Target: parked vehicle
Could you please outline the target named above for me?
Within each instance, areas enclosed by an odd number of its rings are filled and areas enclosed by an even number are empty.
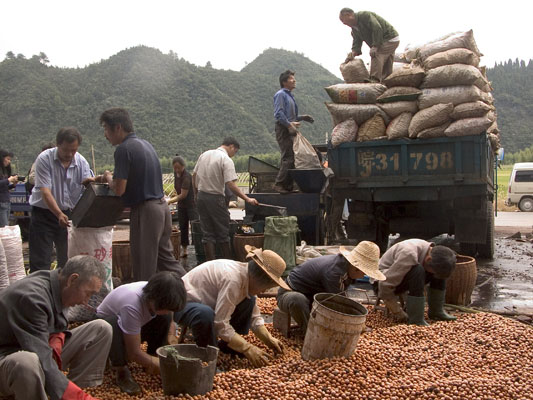
[[[28,240],[31,211],[31,207],[29,203],[29,195],[26,190],[25,183],[19,182],[16,186],[14,190],[10,191],[11,215],[10,219],[20,226],[22,236],[24,240]]]
[[[508,193],[505,205],[517,205],[521,211],[528,212],[533,212],[533,162],[528,162],[526,163],[515,163],[511,174],[508,186]]]
[[[492,258],[494,250],[494,218],[493,205],[495,186],[494,179],[495,173],[494,154],[486,134],[472,136],[450,137],[411,140],[406,139],[343,143],[337,147],[328,146],[329,167],[336,173],[330,183],[330,191],[334,204],[341,205],[348,199],[349,217],[345,227],[349,238],[375,241],[383,252],[387,247],[389,234],[399,233],[403,237],[430,238],[444,233],[453,234],[460,245],[463,254]]]

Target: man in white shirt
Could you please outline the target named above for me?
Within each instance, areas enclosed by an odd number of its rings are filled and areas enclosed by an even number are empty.
[[[227,137],[219,148],[202,153],[198,159],[193,172],[193,184],[197,194],[197,209],[200,219],[200,224],[202,232],[202,241],[207,261],[215,259],[215,252],[216,244],[219,244],[222,254],[222,258],[232,259],[229,236],[230,215],[226,204],[225,189],[226,185],[233,193],[247,202],[254,205],[258,204],[257,200],[249,197],[241,191],[236,184],[237,176],[232,158],[240,148],[240,144],[233,138]]]
[[[246,356],[254,366],[265,366],[268,361],[267,353],[246,341],[241,335],[245,335],[251,329],[260,340],[276,352],[283,352],[281,342],[272,337],[264,325],[264,321],[256,304],[256,295],[272,287],[279,286],[291,290],[281,278],[286,266],[284,260],[273,251],[257,249],[246,245],[248,264],[226,259],[215,260],[204,263],[190,271],[182,278],[187,292],[187,304],[183,310],[174,314],[176,323],[190,327],[197,345],[204,347],[208,345],[217,346],[217,336],[221,339],[218,343],[219,348],[225,352],[228,348]]]

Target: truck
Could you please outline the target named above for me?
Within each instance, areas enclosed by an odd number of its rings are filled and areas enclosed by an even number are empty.
[[[336,214],[333,209],[341,207],[347,200],[349,216],[345,226],[348,238],[375,241],[382,251],[386,250],[390,234],[427,239],[443,234],[454,235],[463,254],[491,258],[494,252],[494,226],[495,162],[494,153],[486,133],[474,136],[446,137],[422,139],[372,140],[373,141],[343,143],[334,148],[329,141],[327,150],[329,167],[334,171],[334,177],[330,179],[329,189],[332,200],[326,211],[330,216]]]
[[[14,223],[19,225],[21,230],[21,234],[24,240],[27,240],[29,236],[29,230],[31,214],[31,207],[29,203],[29,195],[23,182],[19,182],[10,193],[11,212],[10,219],[14,221]]]

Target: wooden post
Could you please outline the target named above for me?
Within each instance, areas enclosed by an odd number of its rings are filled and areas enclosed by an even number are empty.
[[[91,145],[92,157],[93,171],[95,175],[97,174],[96,171],[95,159],[94,152],[94,147],[95,146]]]

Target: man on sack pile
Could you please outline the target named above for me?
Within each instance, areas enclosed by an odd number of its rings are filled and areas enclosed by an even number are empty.
[[[183,310],[174,314],[176,323],[190,327],[197,345],[204,347],[208,345],[217,346],[217,336],[219,338],[218,347],[224,352],[235,352],[243,354],[257,368],[268,364],[268,357],[266,353],[243,338],[251,329],[261,341],[276,352],[283,352],[282,344],[270,334],[264,325],[264,321],[256,304],[256,295],[272,287],[279,286],[289,289],[281,277],[286,267],[284,260],[273,251],[259,249],[246,245],[248,263],[225,259],[215,260],[204,263],[188,272],[183,278],[187,294],[188,302]]]
[[[296,82],[293,71],[288,70],[280,74],[279,80],[281,89],[274,95],[274,107],[275,129],[276,139],[280,148],[281,155],[280,168],[274,184],[273,189],[280,193],[290,193],[293,189],[293,180],[289,173],[289,169],[295,169],[294,161],[293,140],[297,134],[301,120],[311,123],[315,122],[311,115],[298,115],[298,107],[292,93],[296,86]]]
[[[392,73],[395,51],[399,44],[399,37],[397,32],[391,24],[377,14],[367,11],[355,12],[349,8],[343,8],[340,12],[339,17],[342,23],[348,26],[352,29],[352,34],[353,40],[351,53],[348,58],[347,61],[361,55],[361,48],[363,40],[370,48],[369,54],[371,58],[370,75],[371,79],[378,82],[381,82]]]
[[[456,253],[445,246],[435,246],[431,243],[420,239],[409,239],[396,244],[386,251],[380,260],[379,266],[386,277],[386,281],[380,281],[378,287],[378,296],[382,299],[394,318],[399,321],[424,326],[428,325],[424,318],[425,304],[424,286],[429,283],[427,294],[429,308],[428,313],[429,319],[447,321],[457,319],[443,310],[445,295],[446,281],[454,270],[456,263]],[[407,293],[406,313],[398,302],[398,296]]]

